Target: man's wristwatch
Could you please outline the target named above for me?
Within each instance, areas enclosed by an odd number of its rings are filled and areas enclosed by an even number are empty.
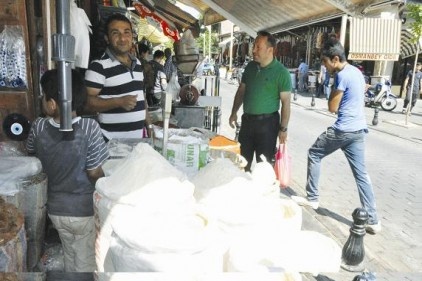
[[[284,132],[286,132],[288,128],[286,127],[284,127],[280,126],[279,131]]]

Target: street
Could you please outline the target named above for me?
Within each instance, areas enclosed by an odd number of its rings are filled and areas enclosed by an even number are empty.
[[[398,114],[402,106],[402,101],[393,112],[380,111],[380,118],[394,117],[393,121],[383,123],[378,126],[372,126],[373,109],[365,108],[369,130],[366,140],[366,166],[372,181],[377,203],[378,215],[383,227],[382,232],[375,235],[364,235],[366,256],[364,262],[366,270],[377,273],[377,280],[408,280],[422,280],[422,274],[422,190],[422,141],[420,143],[422,128],[419,124],[407,127],[392,125],[395,120],[404,120],[404,115]],[[304,215],[303,229],[320,231],[336,240],[342,248],[348,237],[354,209],[360,206],[356,185],[350,168],[342,151],[338,151],[323,159],[320,180],[320,208],[316,211],[306,208]],[[282,196],[289,196],[293,194],[305,195],[307,151],[321,132],[335,122],[335,116],[326,111],[326,101],[318,98],[315,108],[310,106],[311,98],[306,94],[298,97],[297,103],[292,101],[289,127],[288,146],[292,158],[293,182],[290,188],[282,191]],[[220,134],[234,138],[235,131],[227,125],[237,85],[232,85],[221,78],[220,95],[223,98]],[[421,117],[416,109],[413,116]],[[351,280],[357,273],[350,273],[352,278],[343,280]],[[238,112],[239,119],[243,109]]]

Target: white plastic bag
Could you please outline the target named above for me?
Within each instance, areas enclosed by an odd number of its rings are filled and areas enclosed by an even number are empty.
[[[12,88],[27,88],[27,77],[25,45],[23,34],[22,26],[16,25],[5,25],[4,30],[0,34],[0,86]]]
[[[178,55],[186,55],[199,54],[199,51],[197,47],[195,39],[191,31],[192,30],[187,29],[183,34],[178,45],[178,47],[176,53]]]
[[[172,100],[175,101],[178,99],[180,90],[181,88],[178,82],[178,79],[177,72],[173,72],[167,86],[166,91],[168,93],[172,95]]]

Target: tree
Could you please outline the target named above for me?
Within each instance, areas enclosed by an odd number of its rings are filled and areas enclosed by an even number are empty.
[[[204,55],[204,38],[205,40],[205,54],[207,54],[208,55],[210,35],[210,30],[206,27],[198,38],[196,38],[196,43],[198,47],[198,48]],[[218,39],[216,33],[211,32],[211,53],[213,54],[217,54],[219,50],[218,47]]]
[[[418,57],[421,45],[422,37],[422,5],[409,3],[405,5],[408,11],[408,17],[412,20],[409,24],[411,30],[413,35],[412,40],[417,46],[415,57],[415,60],[410,88],[413,89],[414,84],[414,80],[416,69],[416,62],[418,61]],[[407,126],[411,106],[408,106],[406,116],[405,123]],[[412,99],[411,95],[409,98]]]

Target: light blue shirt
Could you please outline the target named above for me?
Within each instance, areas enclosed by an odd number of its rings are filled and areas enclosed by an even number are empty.
[[[299,65],[298,70],[298,72],[304,74],[306,74],[308,71],[308,65],[304,62],[303,62]]]
[[[364,112],[364,103],[365,81],[361,71],[352,65],[347,64],[335,77],[335,81],[334,85],[337,90],[343,91],[343,96],[340,102],[338,113],[338,117],[333,127],[337,130],[344,132],[352,132],[364,129],[367,129],[366,119]]]

